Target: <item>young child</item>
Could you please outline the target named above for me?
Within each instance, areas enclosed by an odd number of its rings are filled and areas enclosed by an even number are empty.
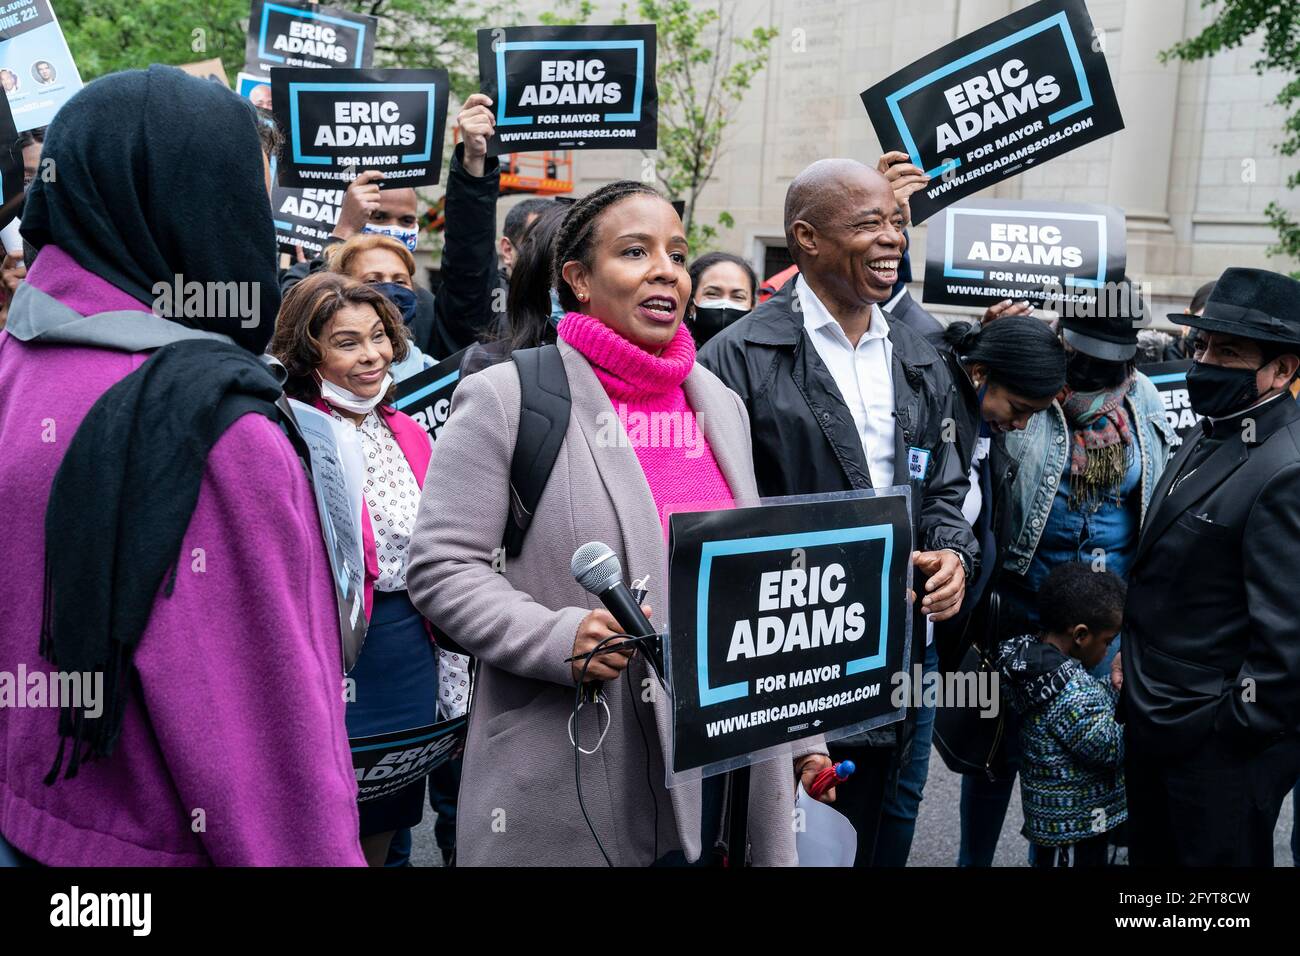
[[[1123,735],[1113,715],[1117,693],[1109,681],[1099,681],[1087,672],[1101,662],[1121,625],[1125,594],[1125,583],[1112,572],[1092,570],[1086,563],[1071,562],[1055,567],[1039,589],[1040,635],[1025,635],[1000,643],[996,656],[1004,697],[1022,718],[1020,780],[1025,825],[1022,832],[1033,845],[1034,867],[1106,865],[1108,835],[1127,817],[1123,775]]]

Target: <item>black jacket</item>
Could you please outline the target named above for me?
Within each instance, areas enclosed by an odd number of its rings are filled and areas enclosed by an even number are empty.
[[[762,496],[784,496],[865,489],[872,486],[860,437],[851,412],[804,329],[803,312],[795,310],[793,280],[769,300],[710,340],[698,359],[741,397],[749,412],[758,489]],[[889,323],[896,416],[895,442],[896,482],[906,481],[907,448],[913,446],[929,450],[932,460],[925,481],[913,481],[912,509],[918,550],[952,549],[965,556],[970,567],[978,568],[978,546],[960,511],[968,486],[967,472],[952,441],[944,441],[945,421],[953,417],[956,395],[951,377],[942,358],[927,342],[900,322]],[[897,743],[906,755],[915,719],[911,710],[908,720],[871,733],[872,743]],[[912,661],[923,661],[925,624],[918,607],[913,624]]]
[[[1300,568],[1295,556],[1300,534],[1300,407],[1286,394],[1265,406],[1216,426],[1222,444],[1174,486],[1186,461],[1201,440],[1186,440],[1156,487],[1129,576],[1122,645],[1123,680],[1120,710],[1141,744],[1175,756],[1203,747],[1212,736],[1245,754],[1300,733]],[[1245,419],[1254,419],[1254,436],[1244,434]]]
[[[496,207],[499,190],[499,164],[496,158],[487,159],[483,177],[474,177],[463,169],[463,143],[456,146],[449,169],[446,193],[444,242],[441,264],[441,282],[435,294],[417,285],[417,315],[410,327],[416,345],[430,356],[440,361],[482,339],[495,324],[494,295],[497,281],[496,228]],[[280,273],[281,291],[286,294],[299,280],[324,267],[324,259],[318,258],[296,264]]]
[[[902,294],[887,312],[891,323],[895,321],[901,322],[922,337],[940,352],[946,351],[947,347],[944,341],[944,325],[924,308],[911,296],[910,292],[905,289]]]

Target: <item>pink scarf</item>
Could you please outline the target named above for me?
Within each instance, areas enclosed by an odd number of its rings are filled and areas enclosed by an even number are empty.
[[[610,440],[625,440],[633,447],[662,519],[673,506],[694,510],[732,506],[733,496],[681,386],[695,364],[695,345],[684,324],[658,357],[627,340],[597,318],[570,311],[558,325],[558,336],[586,357],[610,399],[622,428],[616,435],[609,420]]]

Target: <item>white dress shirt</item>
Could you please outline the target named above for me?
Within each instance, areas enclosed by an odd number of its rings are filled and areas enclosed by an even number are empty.
[[[854,347],[838,322],[799,274],[796,280],[796,291],[804,317],[805,327],[821,359],[827,367],[852,414],[860,436],[873,488],[881,488],[895,484],[895,401],[892,377],[892,344],[888,337],[889,327],[883,311],[874,304],[869,328]],[[926,621],[926,647],[933,641],[933,623]]]
[[[895,402],[892,378],[892,344],[888,337],[889,326],[882,310],[873,304],[870,325],[855,347],[849,340],[843,329],[799,274],[796,280],[796,291],[803,311],[805,327],[821,359],[830,372],[853,417],[859,433],[873,488],[881,488],[895,484]]]

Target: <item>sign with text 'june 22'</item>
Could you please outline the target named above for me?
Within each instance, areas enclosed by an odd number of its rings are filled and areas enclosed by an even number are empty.
[[[5,90],[18,132],[48,125],[61,106],[82,88],[82,82],[55,14],[49,0],[10,0],[0,3],[0,86]]]
[[[496,135],[488,141],[491,155],[546,150],[597,149],[654,149],[657,144],[656,33],[654,24],[617,26],[503,27],[478,30],[481,90],[493,100],[496,117]]]
[[[899,719],[903,713],[891,695],[891,675],[906,670],[910,611],[907,595],[912,541],[908,488],[887,495],[884,491],[706,512],[677,513],[670,516],[670,608],[666,654],[673,695],[673,773],[713,773],[777,755],[783,746],[817,734],[833,737]]]
[[[1102,47],[1083,0],[1042,0],[940,48],[860,94],[883,149],[903,151],[932,179],[929,185],[910,196],[912,220],[919,224],[945,205],[1124,127]]]

